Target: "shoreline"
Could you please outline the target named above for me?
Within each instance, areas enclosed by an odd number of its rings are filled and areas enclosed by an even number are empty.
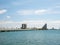
[[[7,29],[1,30],[0,28],[0,32],[10,32],[21,31],[28,31],[39,30],[43,30],[41,29]],[[47,30],[48,30],[48,29],[47,28]]]
[[[0,32],[10,32],[21,31],[32,31],[35,30],[33,31],[38,30],[40,29],[13,29],[15,30],[11,29],[7,29],[3,30],[0,30]],[[60,30],[58,29],[46,29],[49,30]],[[40,30],[42,30],[41,28]]]

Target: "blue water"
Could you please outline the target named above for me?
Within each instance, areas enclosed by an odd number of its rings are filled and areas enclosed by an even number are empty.
[[[60,30],[36,30],[34,31],[24,31],[10,32],[0,32],[0,45],[60,45]]]

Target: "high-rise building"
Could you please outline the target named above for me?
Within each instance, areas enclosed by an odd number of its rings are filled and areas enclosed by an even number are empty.
[[[26,29],[27,27],[27,25],[26,24],[22,24],[21,30],[22,29]]]
[[[43,30],[47,30],[47,24],[45,24],[42,28]]]

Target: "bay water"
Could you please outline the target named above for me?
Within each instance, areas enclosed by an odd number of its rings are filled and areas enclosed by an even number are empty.
[[[23,31],[9,32],[0,32],[0,45],[60,45],[60,30],[32,30],[30,31]]]

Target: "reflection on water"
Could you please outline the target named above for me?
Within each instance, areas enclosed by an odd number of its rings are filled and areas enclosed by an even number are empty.
[[[42,30],[44,31],[40,30],[35,31],[37,30],[33,31],[25,31],[11,32],[0,32],[0,44],[3,45],[60,45],[60,30]]]

